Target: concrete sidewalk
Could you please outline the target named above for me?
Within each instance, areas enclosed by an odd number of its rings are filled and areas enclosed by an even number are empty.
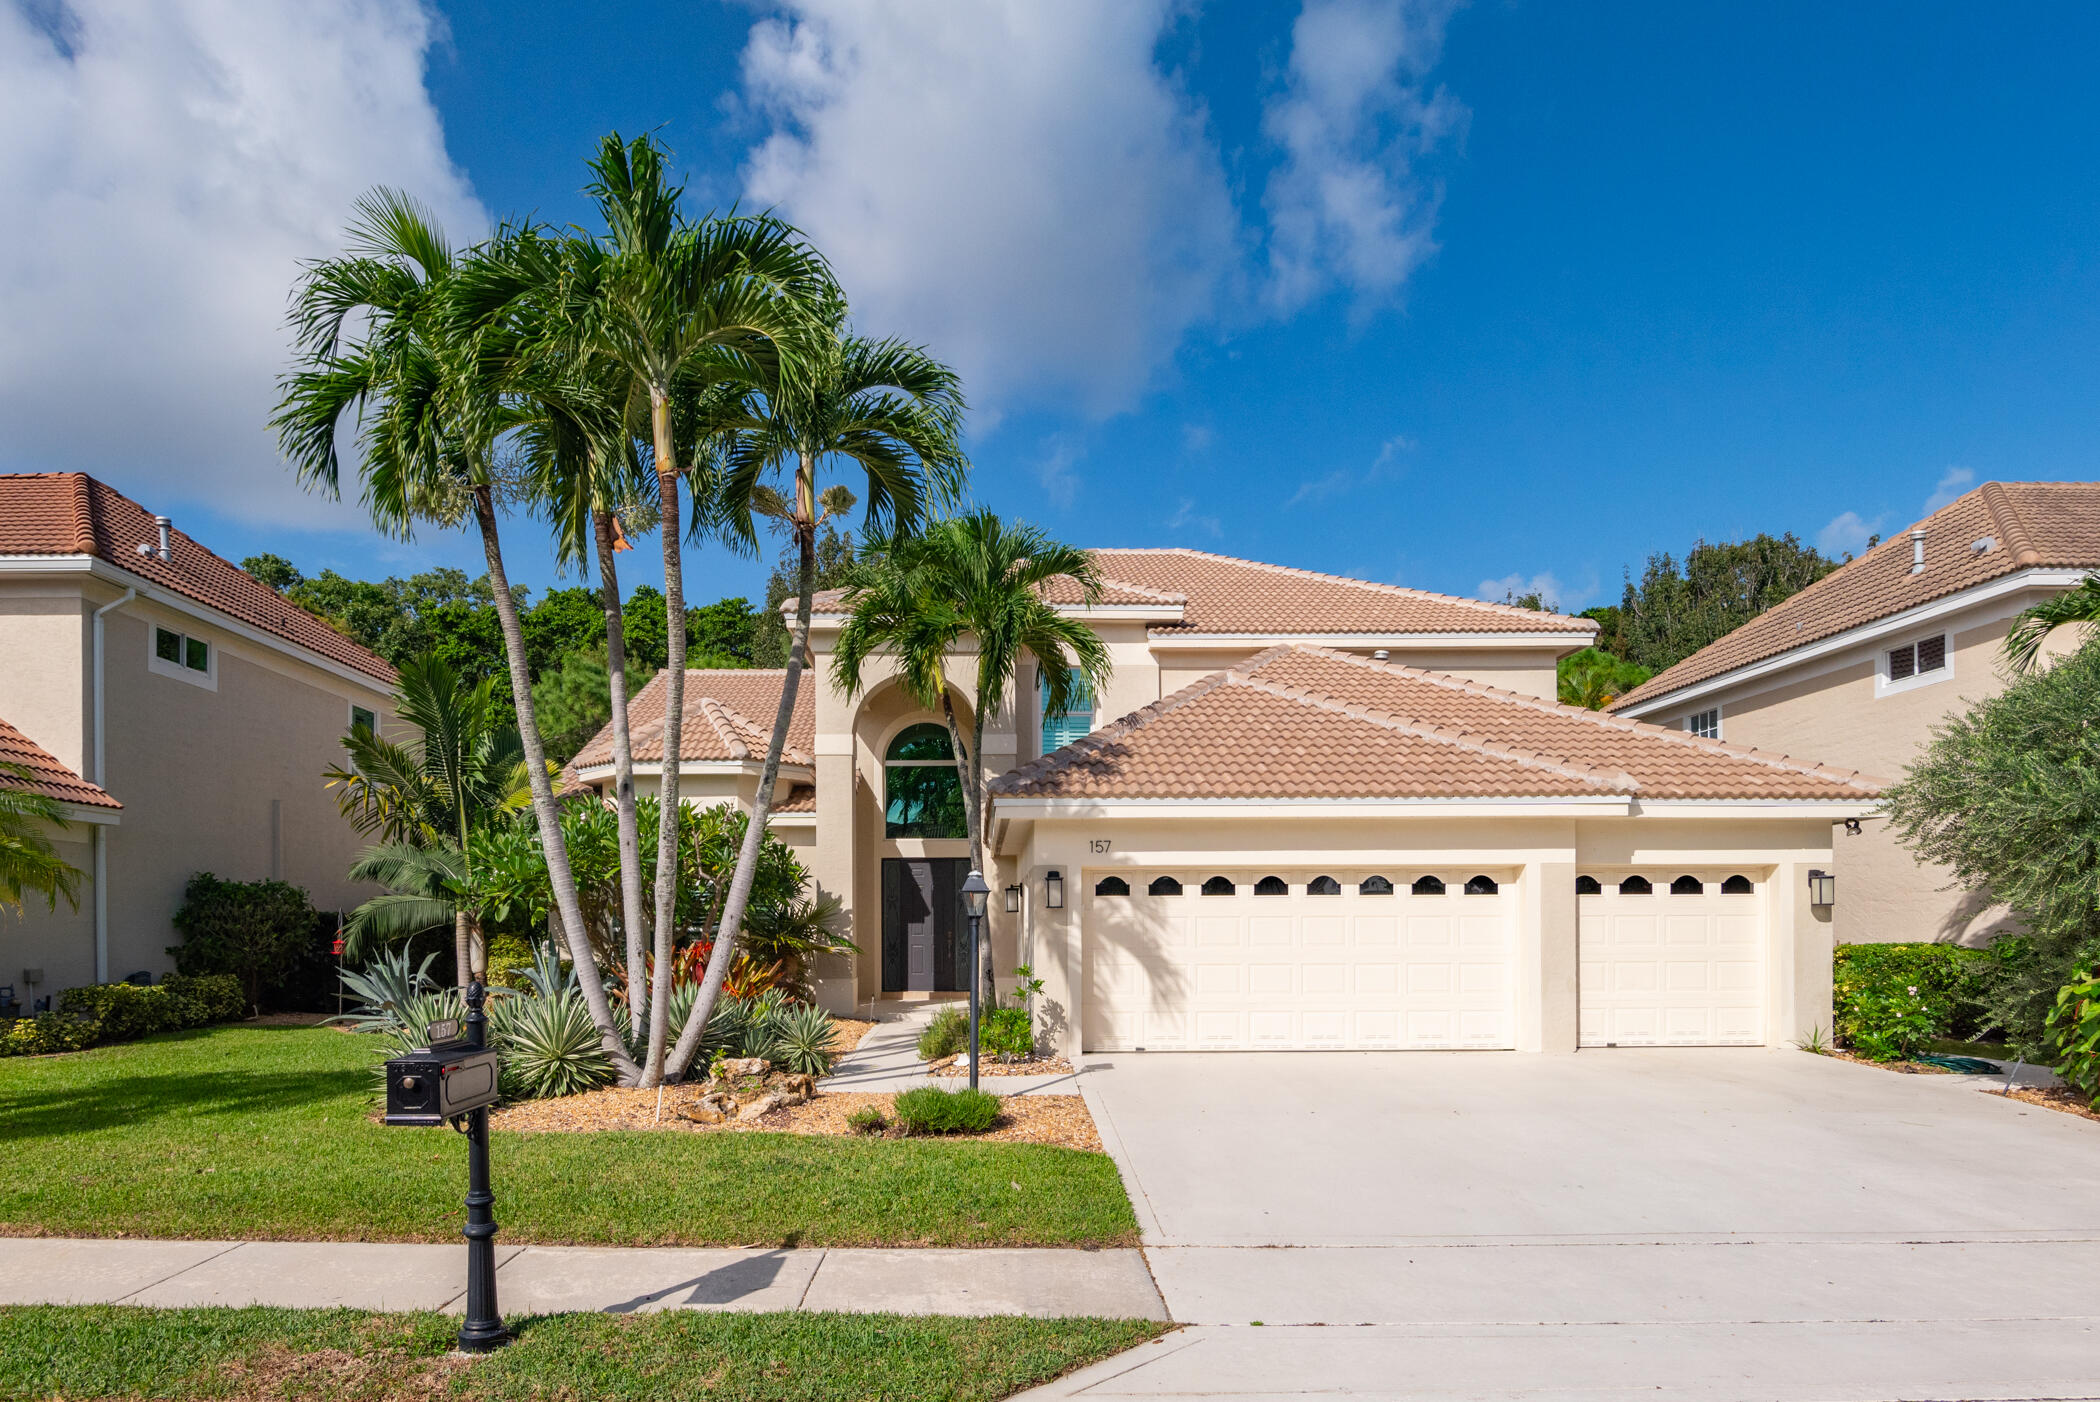
[[[497,1243],[499,1305],[508,1315],[571,1312],[627,1313],[668,1309],[875,1312],[915,1314],[1133,1317],[1164,1320],[1167,1312],[1139,1250],[714,1249],[523,1246]],[[465,1245],[0,1238],[0,1304],[264,1305],[382,1310],[461,1310],[465,1279]]]
[[[819,1091],[895,1093],[930,1084],[952,1091],[968,1085],[965,1077],[929,1077],[916,1051],[916,1041],[940,1004],[929,1003],[888,1018],[869,1031],[858,1046],[841,1058],[830,1075],[819,1081]],[[1033,1076],[987,1076],[980,1073],[980,1089],[1003,1096],[1034,1093],[1079,1094],[1079,1073]]]

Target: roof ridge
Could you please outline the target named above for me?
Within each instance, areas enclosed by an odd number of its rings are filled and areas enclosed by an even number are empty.
[[[741,761],[750,758],[749,744],[737,730],[732,718],[735,714],[715,698],[703,695],[698,698],[701,713],[730,752],[732,758]]]
[[[1109,586],[1145,595],[1163,602],[1187,604],[1188,598],[1185,593],[1176,593],[1154,589],[1105,575],[1099,577],[1104,588]],[[1067,575],[1060,578],[1071,578]]]
[[[1268,572],[1314,578],[1385,594],[1411,598],[1425,598],[1477,608],[1507,615],[1542,620],[1552,619],[1584,626],[1594,634],[1598,626],[1594,621],[1557,613],[1531,609],[1407,586],[1395,585],[1298,567],[1281,565],[1184,547],[1101,547],[1091,553],[1127,553],[1176,554],[1220,561]]]
[[[1600,766],[1586,766],[1552,758],[1541,753],[1482,739],[1466,733],[1363,706],[1354,705],[1305,689],[1247,676],[1233,676],[1233,684],[1334,713],[1344,714],[1375,726],[1560,775],[1602,789],[1628,793],[1639,790],[1639,782],[1623,770],[1606,771]]]
[[[1567,705],[1456,676],[1368,658],[1314,645],[1291,645],[1300,651],[1313,652],[1371,670],[1383,670],[1408,676],[1450,690],[1503,699],[1544,714],[1560,715],[1634,733],[1642,733],[1691,748],[1748,760],[1788,772],[1799,773],[1864,788],[1881,788],[1884,784],[1858,770],[1842,770],[1744,746],[1706,738],[1618,714]]]
[[[2018,564],[2030,566],[2041,558],[2017,506],[2003,483],[1994,479],[1976,488],[1999,530],[2000,539]]]
[[[97,554],[93,495],[88,475],[83,472],[68,474],[72,479],[74,515],[73,547],[77,552],[92,555]]]

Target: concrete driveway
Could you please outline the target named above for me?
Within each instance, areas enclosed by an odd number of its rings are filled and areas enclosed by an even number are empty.
[[[1972,1078],[1910,1077],[1784,1050],[1606,1051],[1550,1057],[1486,1054],[1119,1055],[1100,1059],[1082,1083],[1138,1207],[1150,1260],[1173,1318],[1197,1327],[1061,1383],[1046,1396],[1243,1396],[1335,1392],[1402,1397],[1645,1397],[1746,1399],[2100,1397],[2100,1124],[1979,1092]]]

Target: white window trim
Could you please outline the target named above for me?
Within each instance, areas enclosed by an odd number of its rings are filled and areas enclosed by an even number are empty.
[[[1701,707],[1684,715],[1682,723],[1685,732],[1699,738],[1706,738],[1718,741],[1725,740],[1725,716],[1724,709],[1718,701],[1711,705]],[[1710,711],[1714,714],[1714,733],[1710,736],[1700,737],[1692,724],[1698,716]]]
[[[217,690],[220,653],[220,645],[216,640],[193,634],[150,618],[146,619],[146,653],[149,672],[181,681],[212,692]],[[207,650],[207,669],[201,673],[181,663],[171,663],[160,657],[157,650],[158,634],[164,630],[176,634],[183,642],[183,651],[191,638],[204,644]]]
[[[1876,699],[1937,684],[1952,679],[1955,670],[1952,632],[1938,631],[1885,641],[1875,653],[1875,695]],[[1944,666],[1928,672],[1914,672],[1911,676],[1893,681],[1889,675],[1889,653],[1903,646],[1914,646],[1921,640],[1935,636],[1944,637],[1946,645]]]

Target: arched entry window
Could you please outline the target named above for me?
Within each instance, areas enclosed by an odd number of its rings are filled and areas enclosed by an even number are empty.
[[[886,837],[967,838],[967,827],[960,782],[946,728],[933,722],[909,726],[892,740],[885,758],[886,797],[885,832]]]

